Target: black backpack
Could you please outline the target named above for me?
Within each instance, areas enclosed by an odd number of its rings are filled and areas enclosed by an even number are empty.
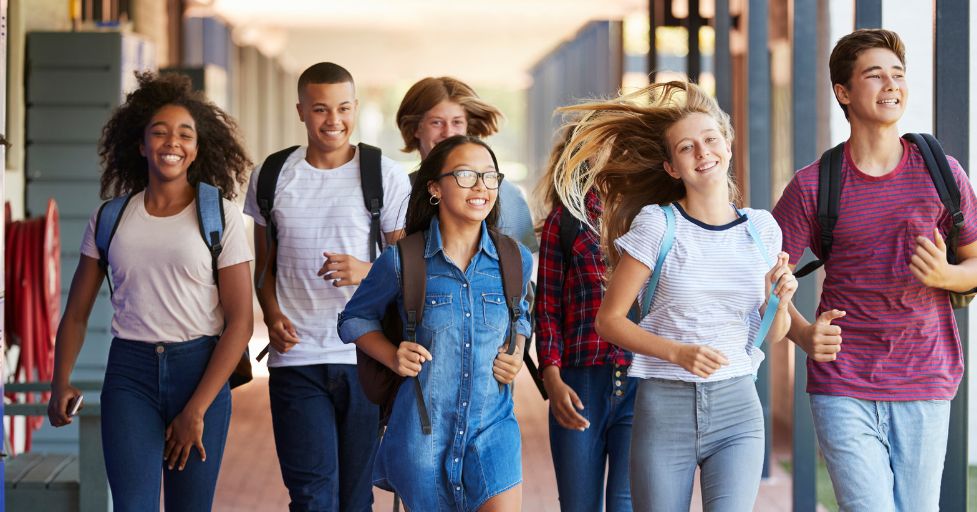
[[[390,303],[381,321],[383,335],[395,346],[399,346],[401,340],[416,342],[416,329],[423,317],[427,275],[424,254],[425,240],[423,232],[415,232],[397,242],[401,266],[401,288],[407,324],[403,325],[396,301]],[[369,401],[381,406],[380,428],[385,427],[390,417],[398,389],[405,379],[382,363],[374,359],[357,347],[356,351],[358,379]],[[522,264],[520,251],[517,244],[512,238],[491,230],[490,234],[499,254],[504,293],[510,317],[508,352],[511,356],[516,345],[516,324],[523,314],[520,307],[522,292]],[[423,433],[428,436],[432,433],[430,417],[426,407],[419,379],[413,379],[417,406]]]
[[[844,141],[833,148],[824,152],[819,161],[819,180],[817,202],[817,218],[820,229],[820,239],[821,259],[810,262],[794,273],[797,278],[804,277],[823,265],[830,255],[833,247],[833,232],[839,216],[841,189],[841,169],[844,156]],[[934,136],[924,133],[906,133],[903,138],[916,145],[924,160],[941,202],[950,215],[953,224],[947,238],[947,261],[954,265],[957,261],[956,254],[959,232],[964,223],[964,216],[960,209],[960,191],[951,171],[949,163],[941,145]],[[965,308],[977,293],[976,288],[967,292],[950,292],[951,302],[954,308]]]
[[[361,187],[365,204],[371,215],[370,236],[370,262],[374,261],[383,247],[383,240],[380,225],[380,213],[383,206],[383,192],[381,162],[382,151],[378,148],[364,143],[358,143]],[[266,223],[266,250],[270,251],[273,244],[277,244],[277,232],[272,213],[278,179],[287,159],[299,146],[291,146],[268,156],[261,165],[256,192],[257,203],[261,214]],[[266,258],[265,263],[259,272],[256,287],[260,289],[263,285],[265,276],[269,270],[270,258]],[[257,355],[256,360],[261,361],[267,354],[271,346],[269,342]],[[271,272],[275,274],[276,270],[272,265]]]

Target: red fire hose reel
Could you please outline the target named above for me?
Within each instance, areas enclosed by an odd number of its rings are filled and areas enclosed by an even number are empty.
[[[9,205],[6,213],[5,226],[5,343],[19,346],[20,354],[15,368],[8,368],[8,379],[16,382],[51,381],[53,372],[54,339],[60,316],[60,239],[57,207],[54,199],[49,199],[45,216],[14,222],[10,220]],[[43,417],[28,418],[28,428],[24,435],[26,451],[30,449],[31,431],[40,427]],[[34,401],[33,395],[29,394],[24,398],[28,402]],[[12,447],[14,434],[12,427],[9,432]],[[47,401],[48,397],[46,392],[39,400]]]

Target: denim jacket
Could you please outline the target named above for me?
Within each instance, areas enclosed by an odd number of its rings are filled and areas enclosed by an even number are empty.
[[[500,389],[491,369],[510,326],[504,297],[498,253],[483,222],[479,248],[466,270],[460,270],[444,253],[438,219],[434,218],[426,234],[425,256],[427,275],[425,307],[416,340],[430,351],[434,359],[424,364],[419,376],[434,430],[431,436],[422,435],[414,395],[414,386],[407,382],[400,387],[374,466],[374,484],[397,492],[411,510],[474,510],[491,497],[521,482],[520,438],[512,407],[511,386]],[[348,344],[370,331],[381,331],[381,318],[391,300],[397,300],[402,318],[404,314],[400,285],[400,260],[395,248],[389,248],[378,258],[339,318],[339,335]],[[524,290],[530,279],[533,261],[530,252],[520,244]],[[525,314],[517,324],[517,333],[529,337],[530,321]],[[524,312],[529,309],[524,291],[521,303]]]

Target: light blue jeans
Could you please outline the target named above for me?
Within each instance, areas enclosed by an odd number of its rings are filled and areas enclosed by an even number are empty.
[[[897,402],[863,400],[840,396],[812,394],[810,398],[817,437],[834,487],[841,512],[880,511],[921,512],[938,511],[940,490],[949,426],[950,402],[946,400],[932,400]]]
[[[650,378],[639,383],[634,409],[631,449],[631,491],[634,510],[664,512],[689,511],[696,468],[700,468],[704,512],[739,512],[752,510],[761,479],[764,451],[764,426],[762,412],[752,374],[714,382],[696,383]]]

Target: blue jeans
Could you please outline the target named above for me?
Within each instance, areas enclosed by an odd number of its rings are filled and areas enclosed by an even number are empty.
[[[736,512],[752,510],[759,486],[765,449],[762,410],[751,374],[713,382],[695,383],[651,378],[643,380],[639,385],[635,402],[630,471],[632,496],[635,510],[662,512],[689,511],[696,467],[700,468],[703,508],[705,512],[731,511]]]
[[[231,415],[231,395],[227,384],[222,388],[206,412],[204,418],[203,444],[207,455],[207,462],[201,462],[199,452],[193,448],[183,471],[165,469],[163,457],[166,429],[190,399],[205,371],[216,343],[217,337],[205,337],[190,341],[164,344],[114,339],[111,344],[105,378],[101,394],[102,440],[107,475],[115,512],[159,510],[161,474],[167,511],[210,511],[212,505]]]
[[[293,511],[334,511],[353,512],[370,511],[373,503],[371,480],[373,463],[378,440],[379,408],[366,398],[359,383],[355,365],[335,364],[313,365],[269,368],[270,374],[269,384],[272,419],[276,448],[284,483],[288,489],[291,501],[289,508]]]
[[[889,510],[911,512],[937,511],[949,428],[950,402],[946,400],[928,400],[897,402],[864,400],[840,396],[814,394],[810,396],[815,428],[821,451],[824,455],[840,509],[845,512]]]
[[[601,366],[561,368],[561,377],[577,394],[584,406],[580,412],[590,423],[590,427],[583,431],[569,430],[559,425],[551,412],[549,418],[550,441],[559,495],[561,512],[601,512],[606,501],[607,512],[630,512],[632,508],[628,468],[629,464],[634,401],[638,379],[626,377],[626,368],[611,365]],[[605,472],[607,476],[605,500]]]

